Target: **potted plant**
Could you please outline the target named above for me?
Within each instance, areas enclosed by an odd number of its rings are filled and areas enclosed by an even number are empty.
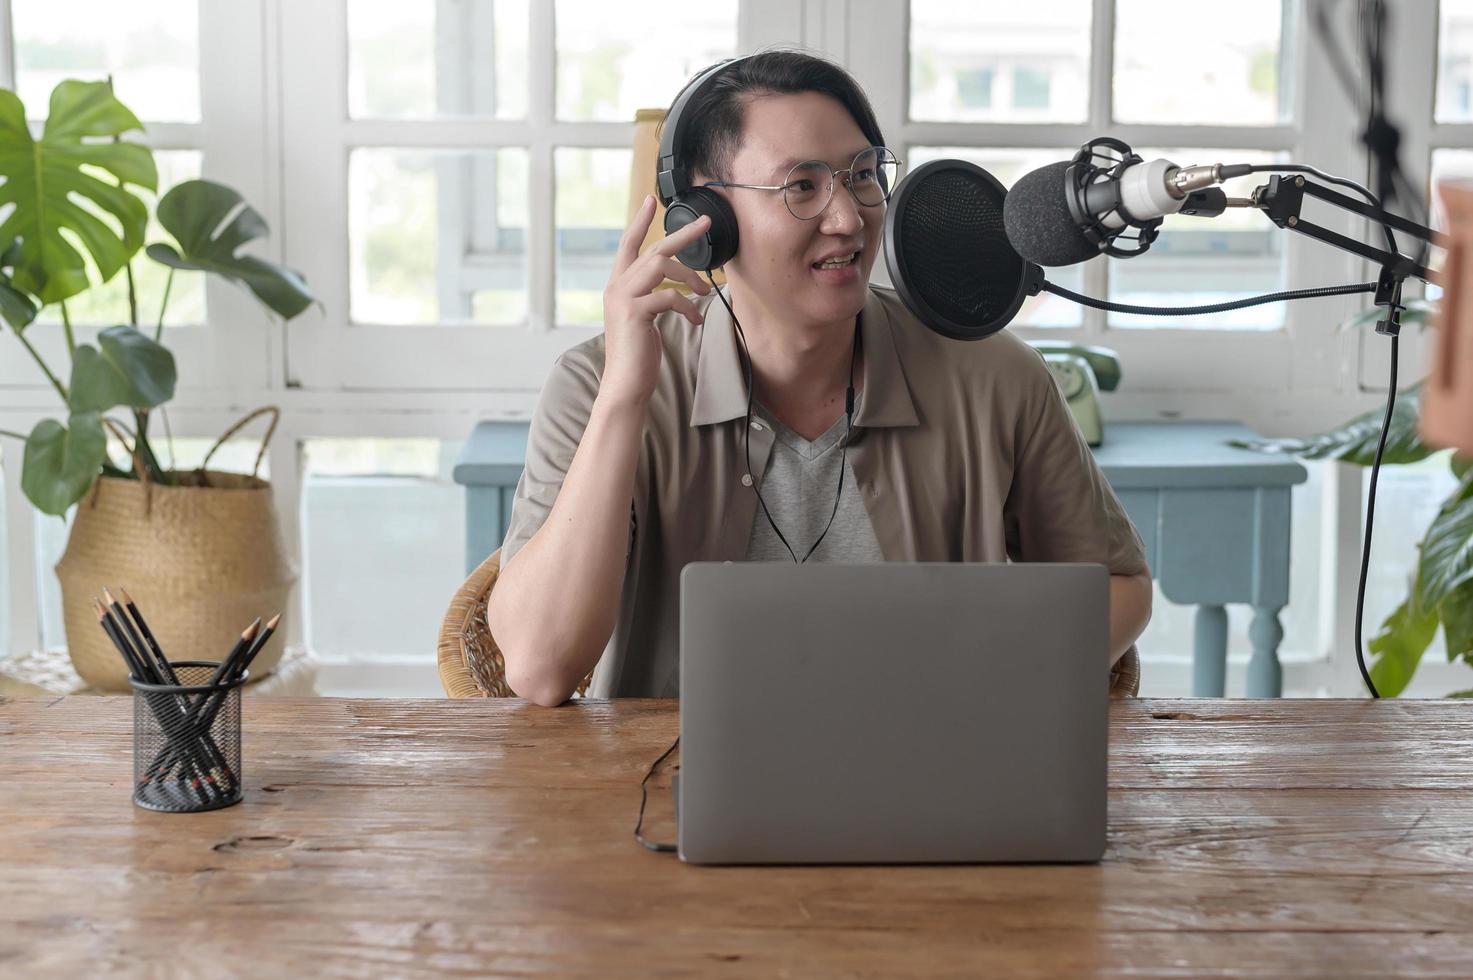
[[[40,139],[32,138],[20,98],[0,88],[0,205],[12,208],[0,225],[0,316],[60,399],[63,414],[38,422],[29,434],[0,432],[24,442],[21,483],[25,495],[41,512],[61,516],[77,504],[67,548],[58,566],[69,653],[78,673],[94,686],[126,691],[126,670],[97,623],[89,602],[105,585],[125,584],[145,608],[164,651],[176,659],[217,659],[254,615],[284,609],[297,575],[285,553],[267,481],[244,475],[163,467],[150,435],[151,414],[174,397],[176,381],[175,359],[162,341],[164,313],[175,271],[206,271],[246,287],[267,310],[289,320],[316,302],[300,275],[239,251],[268,232],[264,220],[235,190],[206,180],[183,181],[157,199],[156,218],[174,241],[144,244],[149,208],[134,190],[159,191],[153,151],[121,136],[143,128],[134,114],[113,95],[110,82],[63,81],[55,87]],[[101,329],[94,344],[76,339],[65,303],[121,273],[127,278],[129,321]],[[132,264],[141,249],[169,270],[152,335],[140,326],[138,294]],[[48,363],[31,339],[42,307],[58,307],[69,364]],[[283,652],[279,638],[258,655],[256,673],[268,673]],[[126,458],[110,456],[109,434]],[[88,274],[89,258],[99,276],[97,283]]]
[[[1386,619],[1366,647],[1373,658],[1369,671],[1380,695],[1395,696],[1406,688],[1440,625],[1445,638],[1449,663],[1459,659],[1473,667],[1473,458],[1451,454],[1448,462],[1457,484],[1441,506],[1419,545],[1417,565],[1406,598]],[[1373,464],[1385,410],[1379,407],[1322,434],[1305,439],[1268,439],[1239,441],[1234,444],[1267,452],[1287,452],[1308,459],[1334,459],[1362,466]],[[1402,390],[1394,403],[1382,462],[1389,465],[1415,463],[1441,451],[1421,441],[1418,425],[1422,381]],[[1401,317],[1402,325],[1435,323],[1436,304],[1422,300],[1411,300]],[[1346,321],[1342,329],[1363,327],[1385,316],[1381,308],[1371,308]],[[1449,697],[1473,697],[1473,688],[1452,693]]]

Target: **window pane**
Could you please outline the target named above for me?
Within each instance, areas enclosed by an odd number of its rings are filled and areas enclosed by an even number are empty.
[[[1074,151],[1062,149],[1016,149],[959,147],[912,146],[906,160],[906,173],[911,172],[926,162],[939,159],[961,159],[978,165],[1009,187],[1025,174],[1039,167],[1071,157]],[[1082,308],[1060,297],[1047,293],[1041,293],[1026,300],[1012,324],[1031,327],[1078,327],[1082,322]],[[1048,280],[1074,292],[1083,292],[1083,264],[1044,270]]]
[[[127,275],[120,270],[112,279],[66,301],[68,314],[75,325],[106,326],[129,322]],[[192,271],[176,271],[170,286],[164,320],[166,327],[205,325],[205,274]],[[140,250],[132,260],[140,327],[151,329],[157,325],[170,270]],[[202,152],[190,151],[154,151],[159,178],[160,197],[182,181],[201,177]],[[156,197],[148,191],[132,188],[148,205],[150,217],[145,242],[173,242],[173,237],[155,220]],[[44,308],[38,318],[39,323],[61,324],[60,307],[53,305]],[[83,250],[90,282],[97,283],[101,274]]]
[[[1131,0],[1116,6],[1114,101],[1117,122],[1249,125],[1272,125],[1291,118],[1286,55],[1280,51],[1285,13],[1279,0],[1240,0],[1226,17],[1216,9],[1184,7],[1175,0]]]
[[[556,0],[557,118],[569,120],[603,120],[632,122],[639,108],[667,108],[684,83],[700,69],[737,53],[737,0],[716,0],[694,5],[676,5],[654,0],[631,0],[615,4],[600,0]]]
[[[10,5],[14,31],[18,93],[31,119],[46,117],[52,88],[63,79],[101,80],[112,73],[115,93],[141,120],[197,122],[200,118],[198,15],[196,0],[152,0],[148,3],[121,4],[107,0],[13,0]]]
[[[945,0],[912,0],[910,30],[910,118],[919,120],[1016,122],[1021,121],[1082,122],[1087,118],[1091,19],[1091,0],[1035,0],[1026,4],[958,4]]]
[[[1112,260],[1108,267],[1110,279],[1109,298],[1115,302],[1151,306],[1210,305],[1285,288],[1284,243],[1287,234],[1254,208],[1231,208],[1215,218],[1168,215],[1147,254],[1126,260]],[[1271,330],[1283,327],[1285,303],[1274,303],[1218,314],[1171,317],[1109,313],[1110,327]],[[1164,157],[1182,166],[1221,162],[1274,163],[1275,154],[1237,150],[1135,148],[1146,161]],[[1220,185],[1229,197],[1245,197],[1268,180],[1268,174],[1251,174]]]
[[[528,151],[518,148],[478,151],[370,148],[352,151],[349,166],[349,212],[351,317],[355,322],[382,324],[482,323],[503,324],[524,322],[527,311],[526,254]]]
[[[1440,122],[1473,122],[1473,0],[1441,0],[1441,18],[1439,34],[1439,58],[1436,101],[1436,119]]]
[[[303,562],[302,584],[307,606],[305,633],[309,647],[325,657],[389,655],[421,657],[433,669],[435,636],[445,609],[462,580],[464,567],[464,491],[449,478],[460,443],[430,439],[368,439],[311,439],[304,441]]]
[[[528,0],[467,0],[394,4],[371,0],[349,0],[347,11],[348,35],[348,86],[350,114],[356,117],[420,118],[469,115],[519,119],[527,113]]]
[[[560,324],[598,324],[602,322],[602,293],[610,274],[617,245],[624,228],[629,192],[632,151],[625,149],[588,149],[558,148],[555,155],[557,267],[556,322]]]

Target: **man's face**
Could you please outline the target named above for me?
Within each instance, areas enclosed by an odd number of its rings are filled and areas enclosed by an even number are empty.
[[[877,255],[886,206],[861,206],[844,186],[841,174],[827,207],[812,220],[799,220],[788,210],[782,193],[741,188],[720,188],[733,207],[739,230],[738,252],[726,268],[734,282],[765,308],[804,322],[820,324],[851,320],[865,305],[870,272]],[[834,171],[848,169],[855,156],[870,144],[843,104],[825,94],[807,92],[756,97],[745,108],[743,138],[726,177],[732,182],[765,185],[783,185],[794,162],[825,160]],[[846,268],[818,269],[823,259],[859,253]]]

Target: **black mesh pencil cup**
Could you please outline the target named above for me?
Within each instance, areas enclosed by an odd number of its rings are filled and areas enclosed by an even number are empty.
[[[132,675],[129,680],[134,692],[134,803],[142,808],[167,812],[199,812],[232,805],[242,799],[240,698],[247,674],[211,685],[217,662],[185,661],[172,663],[179,685],[147,683]]]

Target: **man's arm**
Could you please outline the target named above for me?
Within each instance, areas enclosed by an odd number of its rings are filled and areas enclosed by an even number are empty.
[[[664,238],[642,256],[638,252],[656,210],[654,197],[648,195],[621,240],[604,298],[604,353],[602,375],[590,377],[590,365],[555,367],[538,403],[529,434],[528,462],[513,510],[513,530],[517,525],[523,485],[535,484],[543,519],[535,533],[508,560],[488,601],[487,622],[503,654],[507,684],[520,696],[550,707],[567,700],[599,659],[615,625],[630,542],[630,512],[646,410],[657,383],[664,352],[655,317],[671,310],[698,326],[704,318],[692,301],[676,289],[659,289],[667,278],[683,282],[702,295],[712,288],[672,257],[704,234],[711,220],[704,216]]]
[[[1153,593],[1152,579],[1148,569],[1133,575],[1111,575],[1109,582],[1109,601],[1110,662],[1113,666],[1140,636],[1151,618]]]
[[[617,403],[602,397],[596,399],[586,428],[549,516],[499,577],[488,603],[488,624],[503,654],[507,684],[519,695],[547,707],[565,702],[598,660],[613,629],[621,593],[629,535],[629,509],[645,411],[644,403]]]

